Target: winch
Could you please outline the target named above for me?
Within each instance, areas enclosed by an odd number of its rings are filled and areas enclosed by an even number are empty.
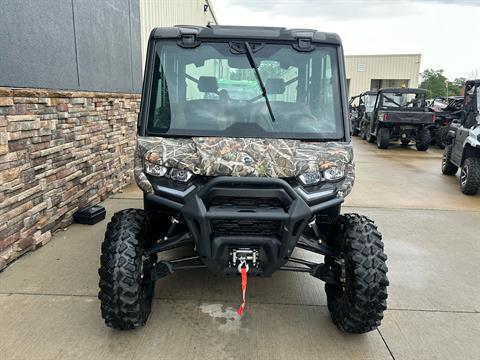
[[[254,249],[246,248],[241,248],[237,249],[232,249],[230,253],[231,257],[230,267],[237,267],[240,273],[242,267],[246,267],[248,272],[251,264],[254,268],[258,266],[258,250]]]

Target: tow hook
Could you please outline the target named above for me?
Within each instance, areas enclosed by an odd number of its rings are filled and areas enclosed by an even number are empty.
[[[237,311],[238,316],[242,316],[245,308],[246,301],[247,279],[248,273],[250,268],[249,261],[253,267],[257,267],[258,250],[255,250],[247,248],[242,248],[240,249],[233,249],[230,253],[231,257],[231,261],[230,265],[234,267],[236,266],[241,277],[242,302]]]

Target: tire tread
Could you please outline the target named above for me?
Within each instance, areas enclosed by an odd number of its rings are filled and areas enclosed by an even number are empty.
[[[151,303],[153,296],[153,284],[147,286],[147,290],[143,289],[141,276],[143,249],[145,238],[145,214],[143,210],[137,209],[127,209],[114,214],[107,227],[104,240],[102,244],[99,274],[100,278],[99,285],[100,289],[98,297],[101,303],[101,314],[107,326],[117,329],[124,330],[133,329],[144,325],[150,312]]]
[[[387,289],[389,282],[387,276],[388,269],[386,265],[387,257],[385,253],[381,235],[373,221],[366,217],[356,214],[346,214],[339,216],[340,231],[344,242],[342,245],[347,265],[347,276],[349,280],[350,287],[347,291],[343,291],[340,286],[326,284],[328,306],[333,321],[341,330],[352,333],[364,333],[375,329],[380,325],[383,318],[383,313],[386,309]]]

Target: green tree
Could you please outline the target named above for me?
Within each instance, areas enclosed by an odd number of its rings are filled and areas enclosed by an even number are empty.
[[[458,96],[462,94],[462,90],[467,79],[462,77],[463,78],[456,78],[453,82],[449,82],[448,86],[448,92],[449,96]]]
[[[460,95],[464,84],[466,80],[465,78],[457,78],[453,81],[449,81],[444,74],[443,70],[426,69],[420,74],[422,81],[420,84],[420,88],[423,88],[427,90],[427,98],[433,98],[441,96],[456,96]]]
[[[421,74],[421,78],[422,80],[420,84],[420,88],[423,88],[427,90],[427,98],[434,98],[440,96],[447,96],[447,78],[443,75],[444,71],[440,70],[426,69]]]

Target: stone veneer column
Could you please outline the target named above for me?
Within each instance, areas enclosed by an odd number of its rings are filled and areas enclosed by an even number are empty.
[[[72,222],[72,215],[78,208],[97,203],[103,200],[109,195],[118,191],[131,182],[133,173],[133,156],[135,147],[137,114],[139,110],[140,94],[130,94],[0,88],[0,270],[13,260],[27,251],[35,249],[49,241],[54,231],[65,227]]]

